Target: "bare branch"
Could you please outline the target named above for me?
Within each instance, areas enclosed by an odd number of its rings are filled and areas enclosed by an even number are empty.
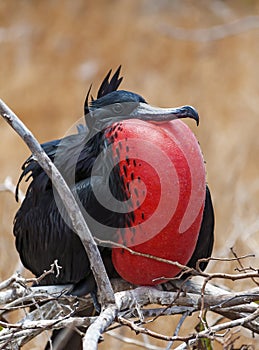
[[[204,294],[204,307],[211,312],[215,312],[232,320],[223,324],[205,328],[204,332],[198,332],[181,337],[176,333],[172,336],[163,335],[147,330],[141,324],[153,322],[147,318],[179,313],[190,314],[200,309],[202,302],[201,290],[204,282],[196,283],[189,280],[184,284],[178,280],[167,285],[172,288],[173,284],[181,285],[183,291],[169,291],[162,291],[157,288],[141,287],[131,290],[123,291],[115,293],[116,305],[112,305],[103,310],[99,317],[80,318],[72,315],[78,310],[90,306],[92,302],[89,298],[66,297],[58,286],[44,287],[28,287],[27,283],[31,283],[32,279],[27,280],[15,275],[2,284],[2,292],[13,296],[13,301],[3,306],[4,312],[11,311],[17,308],[19,304],[28,306],[37,303],[36,309],[28,314],[24,319],[16,323],[1,322],[4,328],[0,333],[0,348],[11,349],[14,342],[21,346],[40,333],[48,329],[57,329],[65,327],[75,327],[82,326],[87,328],[90,324],[84,340],[84,346],[88,349],[96,349],[100,335],[115,321],[118,309],[120,323],[129,326],[137,332],[142,332],[150,336],[169,341],[181,341],[191,344],[203,337],[213,339],[219,337],[218,332],[233,327],[242,326],[259,334],[259,325],[256,319],[259,306],[253,302],[259,300],[259,289],[255,288],[251,290],[239,292],[228,292],[221,288],[212,285],[208,282]],[[169,305],[169,308],[146,309],[145,306],[151,304]],[[16,289],[18,284],[23,286],[21,295],[15,300],[15,293],[9,292]],[[139,325],[134,323],[129,319],[133,317],[139,319]],[[43,305],[38,305],[44,301]],[[118,287],[119,283],[115,281]]]
[[[0,192],[6,192],[4,191],[10,192],[15,195],[16,188],[12,181],[11,177],[7,176],[4,181],[4,182],[0,184]],[[21,203],[24,200],[25,196],[21,190],[19,188],[19,199]]]
[[[249,16],[227,23],[207,28],[197,29],[189,29],[177,27],[173,27],[166,24],[167,23],[162,23],[158,26],[158,30],[163,34],[178,40],[192,41],[197,42],[209,42],[223,39],[228,37],[237,35],[247,31],[259,28],[259,16]]]
[[[126,250],[133,255],[139,256],[154,260],[161,262],[164,262],[168,264],[176,266],[180,269],[183,270],[184,273],[190,273],[196,270],[192,269],[187,266],[179,263],[179,262],[166,259],[156,256],[144,253],[139,252],[132,249],[123,244],[118,243],[113,241],[106,240],[102,240],[95,237],[96,242],[100,244],[104,244],[104,245],[108,244],[115,247],[120,248],[122,248]],[[158,278],[159,280],[164,278],[165,279],[169,279],[165,277],[163,277],[162,276]]]
[[[127,344],[131,344],[136,347],[137,346],[141,347],[142,349],[155,350],[164,350],[164,347],[160,347],[150,344],[147,345],[144,343],[135,339],[134,339],[120,335],[113,331],[110,331],[106,333],[106,334]]]
[[[83,349],[86,350],[93,350],[97,349],[98,342],[100,337],[105,330],[112,324],[117,316],[118,309],[117,308],[114,304],[110,304],[106,309],[104,309],[94,323],[89,327],[83,340]]]
[[[136,332],[139,333],[147,334],[155,338],[168,341],[182,341],[186,342],[190,346],[196,344],[198,339],[205,338],[212,339],[217,336],[223,336],[221,335],[217,335],[217,333],[223,330],[226,330],[233,327],[242,326],[258,318],[259,314],[259,307],[253,314],[236,320],[227,322],[214,326],[213,326],[195,334],[183,337],[177,335],[172,337],[160,334],[143,327],[139,326],[135,323],[124,318],[119,316],[118,320],[120,323],[129,327]]]

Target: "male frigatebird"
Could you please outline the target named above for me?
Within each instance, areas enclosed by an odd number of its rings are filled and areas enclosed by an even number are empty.
[[[123,246],[138,252],[179,262],[194,268],[197,260],[211,255],[213,245],[214,215],[209,189],[206,185],[204,163],[198,142],[188,127],[179,119],[191,118],[199,122],[198,114],[194,108],[187,106],[176,108],[153,108],[139,95],[128,91],[117,90],[122,80],[119,68],[111,78],[111,70],[101,84],[96,99],[89,100],[89,89],[84,107],[86,125],[80,125],[76,133],[54,141],[43,143],[42,147],[61,172],[79,202],[93,236],[97,238],[101,254],[110,277],[119,275],[130,282],[142,285],[150,285],[160,283],[177,275],[180,271],[178,267],[143,256],[134,255]],[[59,275],[51,274],[42,279],[40,284],[74,284],[74,293],[81,296],[94,290],[95,284],[87,255],[79,238],[73,230],[66,211],[52,185],[51,181],[32,156],[23,165],[17,188],[24,177],[30,181],[25,198],[15,217],[14,224],[14,234],[16,238],[16,246],[22,262],[34,275],[39,276],[56,260],[61,267]],[[203,263],[200,267],[205,268],[207,264]]]

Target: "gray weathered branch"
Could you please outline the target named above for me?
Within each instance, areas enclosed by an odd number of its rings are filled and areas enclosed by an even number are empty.
[[[202,332],[179,337],[175,335],[172,337],[148,331],[142,326],[134,327],[132,319],[140,318],[142,323],[147,318],[152,317],[156,318],[164,315],[188,313],[190,315],[201,308],[201,291],[203,287],[203,281],[187,281],[184,285],[181,280],[181,288],[183,292],[179,291],[179,284],[174,288],[171,282],[168,286],[173,291],[164,291],[154,287],[140,287],[130,290],[115,292],[116,305],[107,306],[98,317],[79,317],[73,316],[74,312],[92,306],[91,298],[83,298],[67,297],[61,293],[64,286],[49,286],[27,287],[27,280],[16,274],[6,281],[1,283],[1,292],[3,305],[1,305],[2,312],[9,312],[25,305],[37,305],[44,301],[43,305],[37,307],[23,319],[15,323],[0,322],[0,326],[5,327],[0,333],[0,349],[3,344],[5,349],[11,349],[14,342],[20,346],[24,345],[31,339],[47,329],[57,329],[65,327],[89,327],[84,340],[85,349],[97,349],[98,340],[100,336],[115,320],[117,315],[121,323],[150,336],[160,337],[160,339],[186,341],[194,345],[194,340],[204,337],[213,337],[221,329],[226,330],[231,327],[242,326],[259,334],[258,311],[259,307],[254,301],[259,301],[259,288],[238,292],[230,292],[208,283],[205,290],[203,306],[209,311],[228,317],[231,321],[225,323],[221,328],[214,326]],[[117,289],[130,287],[123,281],[119,279],[111,282]],[[164,306],[151,309],[145,309],[148,304],[156,304]],[[8,298],[8,304],[4,303]],[[5,292],[8,297],[4,298]],[[212,333],[208,332],[211,328]]]
[[[158,30],[163,34],[173,38],[177,40],[181,40],[199,42],[209,42],[223,39],[231,36],[235,36],[250,30],[257,29],[259,28],[259,16],[246,16],[248,17],[241,18],[231,22],[206,28],[192,29],[188,29],[180,27],[174,27],[169,25],[165,23],[161,23],[158,27]]]

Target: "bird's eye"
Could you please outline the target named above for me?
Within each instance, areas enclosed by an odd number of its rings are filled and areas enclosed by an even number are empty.
[[[121,113],[123,110],[123,108],[121,104],[119,103],[115,103],[112,108],[113,112],[117,114]]]

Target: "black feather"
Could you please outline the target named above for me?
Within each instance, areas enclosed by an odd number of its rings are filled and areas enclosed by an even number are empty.
[[[92,84],[91,84],[86,95],[85,101],[84,104],[84,114],[86,117],[89,112],[88,106],[89,104],[89,99],[90,93],[92,86]]]
[[[121,69],[121,65],[120,65],[112,77],[110,81],[109,80],[112,70],[110,70],[104,79],[98,91],[97,95],[97,99],[106,95],[109,93],[117,90],[123,78],[124,77],[119,77]]]
[[[214,213],[212,201],[210,191],[207,185],[206,188],[206,193],[205,204],[202,221],[200,230],[196,246],[191,258],[187,264],[188,267],[196,269],[196,264],[199,259],[206,258],[210,257],[212,252],[214,241]],[[207,266],[208,262],[200,262],[200,268],[203,272]]]
[[[111,68],[109,71],[102,82],[99,89],[98,88],[97,99],[117,90],[123,79],[123,77],[119,77],[121,69],[121,65],[120,65],[115,72],[110,81],[109,80],[112,72]],[[84,105],[84,114],[86,117],[89,112],[89,100],[90,92],[92,87],[92,83],[87,93]],[[91,101],[94,101],[94,99],[91,95]]]

